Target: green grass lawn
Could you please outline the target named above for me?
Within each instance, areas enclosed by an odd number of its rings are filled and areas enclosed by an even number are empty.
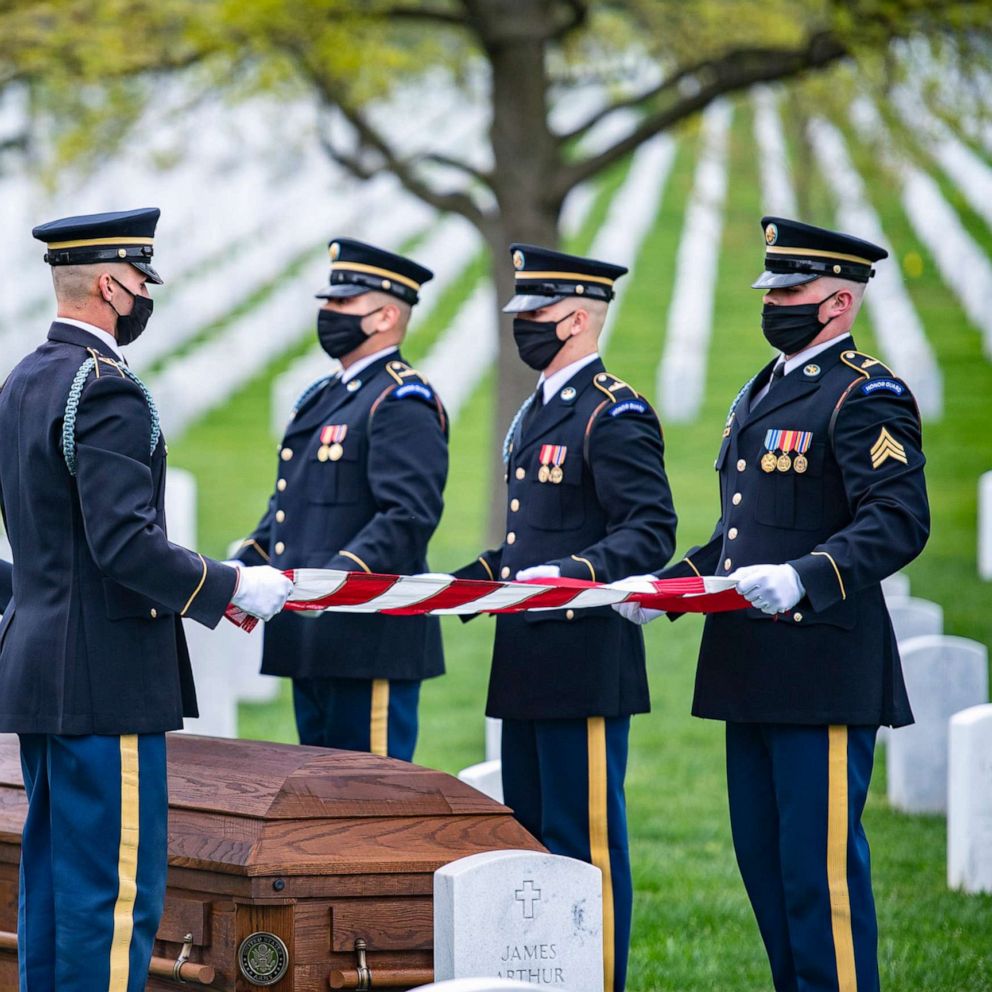
[[[654,990],[769,990],[767,965],[733,858],[726,810],[722,725],[688,716],[700,619],[688,618],[676,624],[658,623],[646,629],[654,711],[634,721],[627,787],[636,896],[630,983],[631,992]],[[981,357],[978,335],[963,316],[901,214],[895,185],[871,162],[857,156],[887,234],[904,253],[915,249],[925,259],[923,274],[908,285],[945,372],[946,416],[925,428],[934,529],[929,549],[909,570],[915,593],[943,604],[947,632],[992,642],[991,589],[978,583],[975,570],[975,493],[978,474],[992,466],[992,366]],[[975,992],[992,989],[992,897],[969,897],[946,891],[944,823],[941,818],[900,816],[887,807],[880,761],[865,819],[873,850],[880,927],[883,987],[894,992]],[[679,549],[707,539],[718,511],[713,463],[728,404],[742,384],[770,354],[760,332],[760,297],[748,287],[761,266],[760,196],[749,106],[743,102],[734,119],[728,192],[705,399],[698,422],[665,429],[668,465],[680,520]],[[172,445],[173,461],[196,472],[200,485],[201,545],[215,555],[253,526],[263,508],[275,471],[275,439],[268,434],[268,386],[288,357]],[[683,132],[672,174],[606,355],[611,369],[651,397],[663,343],[677,247],[696,157],[696,131]],[[453,772],[483,757],[483,710],[493,622],[484,618],[466,625],[447,617],[443,623],[449,675],[424,685],[417,762]],[[494,384],[491,378],[481,384],[451,430],[451,466],[445,514],[431,549],[431,567],[445,571],[466,562],[480,549],[488,491],[486,472]],[[295,740],[288,694],[274,704],[241,706],[241,732],[248,737]],[[832,224],[832,210],[819,176],[802,174],[813,190],[810,220]],[[471,266],[450,297],[469,293],[479,275]],[[290,320],[310,320],[305,299]],[[603,180],[603,190],[618,183],[616,172]],[[863,347],[873,346],[872,334],[858,334]],[[587,244],[596,229],[588,225],[580,240]],[[425,333],[424,342],[439,334],[441,324]],[[605,195],[595,205],[601,218]]]

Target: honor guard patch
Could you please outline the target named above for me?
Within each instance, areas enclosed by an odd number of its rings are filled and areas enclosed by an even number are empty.
[[[883,427],[877,440],[871,449],[870,453],[873,469],[878,469],[890,458],[904,464],[908,464],[905,448]]]
[[[862,394],[871,395],[880,391],[886,391],[901,397],[907,389],[901,384],[891,379],[875,379],[866,381],[861,387]]]
[[[647,410],[647,405],[643,401],[637,400],[629,400],[619,403],[609,410],[609,417],[615,417],[630,413],[645,413]]]
[[[434,398],[434,393],[429,387],[421,383],[408,383],[398,387],[390,394],[393,399],[403,399],[411,397],[420,399],[426,402],[432,402]]]

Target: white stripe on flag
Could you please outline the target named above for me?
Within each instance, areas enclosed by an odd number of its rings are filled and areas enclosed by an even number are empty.
[[[542,592],[546,592],[549,587],[540,585],[530,585],[518,583],[508,583],[507,585],[475,600],[461,607],[432,611],[440,615],[450,614],[480,612],[491,610],[504,609],[525,601]]]
[[[313,600],[321,598],[336,592],[341,588],[350,572],[338,570],[332,570],[306,568],[295,570],[294,574],[295,580],[294,588],[288,600],[297,602]]]
[[[373,612],[408,607],[421,602],[442,591],[452,584],[454,578],[446,577],[442,579],[422,576],[403,577],[384,593],[358,606],[350,606],[339,608],[352,612]]]

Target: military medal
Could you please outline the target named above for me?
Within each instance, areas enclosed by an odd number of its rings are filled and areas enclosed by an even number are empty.
[[[769,451],[761,458],[761,469],[767,473],[770,473],[774,471],[776,466],[777,460],[775,455]]]
[[[783,452],[778,458],[777,461],[776,466],[779,472],[788,472],[792,465],[791,459],[788,454]]]
[[[808,469],[808,462],[804,455],[798,454],[794,460],[793,465],[796,472],[802,474]]]
[[[793,463],[793,467],[796,472],[800,474],[805,473],[808,468],[808,461],[805,455],[809,449],[812,439],[812,432],[804,431],[796,432],[796,437],[794,445],[794,449],[797,453]]]
[[[760,464],[763,471],[767,473],[775,472],[777,464],[777,457],[773,452],[778,448],[781,431],[769,429],[766,433],[764,443],[767,452],[762,456]]]
[[[321,443],[317,453],[318,460],[322,462],[331,461],[338,461],[343,455],[343,442],[347,434],[348,425],[326,425],[321,430],[320,437]]]
[[[792,466],[792,461],[790,454],[794,449],[794,442],[798,436],[799,432],[791,430],[783,430],[778,432],[777,447],[782,451],[777,460],[777,468],[779,472],[788,472]]]
[[[562,467],[568,448],[564,446],[547,444],[541,446],[539,457],[541,465],[538,475],[539,481],[544,483],[549,481],[553,484],[559,484],[563,481],[564,475]]]

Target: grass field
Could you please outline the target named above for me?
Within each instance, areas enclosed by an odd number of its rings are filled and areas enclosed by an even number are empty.
[[[691,617],[677,624],[659,623],[646,629],[654,710],[633,722],[628,791],[636,898],[629,988],[633,990],[769,990],[767,965],[734,862],[726,813],[722,726],[688,716],[700,620]],[[976,491],[978,474],[992,467],[992,366],[981,355],[979,334],[966,320],[902,213],[896,186],[869,153],[855,154],[888,237],[898,246],[898,265],[908,252],[918,252],[924,261],[922,274],[906,282],[944,372],[946,412],[942,422],[926,425],[925,439],[934,524],[929,548],[909,569],[914,594],[942,603],[947,632],[992,643],[992,589],[976,580]],[[865,821],[873,849],[880,930],[883,987],[896,992],[975,992],[992,989],[992,897],[968,897],[947,891],[945,877],[945,824],[942,818],[899,816],[885,804],[884,763],[879,761]],[[714,324],[704,405],[697,423],[666,429],[668,467],[679,516],[679,549],[707,539],[718,512],[713,460],[729,400],[769,353],[759,328],[760,299],[748,286],[761,267],[760,190],[749,106],[742,102],[735,115]],[[269,381],[288,363],[288,356],[171,446],[174,463],[193,470],[199,479],[201,545],[214,555],[251,528],[263,509],[275,468],[275,439],[268,434]],[[679,135],[679,150],[664,198],[640,258],[606,357],[609,369],[653,397],[655,369],[663,347],[674,263],[696,159],[696,132],[691,128]],[[492,623],[443,620],[449,674],[424,685],[418,762],[453,772],[483,757],[482,720]],[[431,548],[431,567],[445,571],[466,562],[479,550],[488,495],[486,472],[494,382],[482,382],[451,431],[451,466],[445,515]],[[241,707],[243,736],[295,740],[287,694],[274,704]],[[419,359],[482,273],[476,261],[409,349]],[[801,170],[811,222],[833,223],[832,204],[816,171]],[[576,243],[588,244],[623,173],[605,176],[595,211]],[[992,255],[992,234],[969,212],[968,228]],[[864,318],[857,335],[860,347],[872,352],[875,340]],[[312,319],[304,298],[297,313],[286,315],[293,324]],[[789,145],[797,156],[797,130],[792,130]]]

